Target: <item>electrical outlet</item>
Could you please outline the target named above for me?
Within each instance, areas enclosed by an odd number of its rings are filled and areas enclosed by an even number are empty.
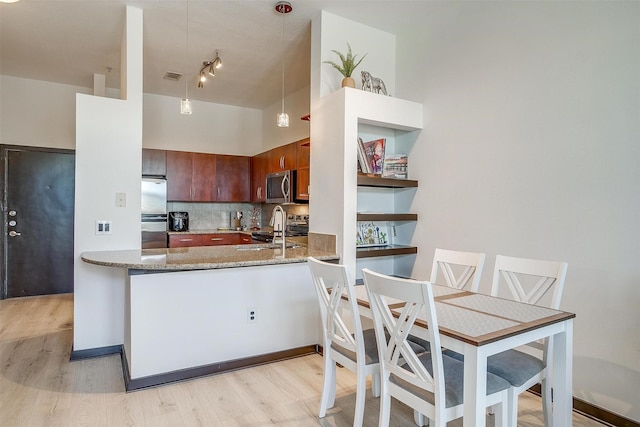
[[[252,308],[248,308],[247,311],[247,323],[255,323],[257,320],[256,312],[256,308],[254,307]]]
[[[122,192],[118,192],[116,193],[116,197],[115,206],[118,207],[126,207],[126,193]]]

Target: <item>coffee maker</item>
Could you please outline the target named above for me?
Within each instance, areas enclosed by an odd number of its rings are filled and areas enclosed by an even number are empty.
[[[189,227],[189,217],[188,212],[169,212],[169,230],[171,231],[184,232],[188,231]]]

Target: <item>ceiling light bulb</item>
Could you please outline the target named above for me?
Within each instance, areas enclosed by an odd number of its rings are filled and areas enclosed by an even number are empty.
[[[277,126],[280,127],[289,127],[289,118],[288,114],[283,112],[284,113],[278,113],[277,116]]]
[[[222,62],[219,56],[218,51],[216,51],[216,56],[213,62],[213,66],[214,64],[215,68],[219,68],[218,69],[222,67]]]
[[[215,77],[215,72],[213,64],[208,67],[208,74],[213,77]]]
[[[185,98],[181,100],[181,114],[185,114],[189,115],[192,114],[192,108],[190,100],[186,98]]]
[[[201,83],[207,82],[205,81],[207,80],[204,70],[201,70],[199,80]]]

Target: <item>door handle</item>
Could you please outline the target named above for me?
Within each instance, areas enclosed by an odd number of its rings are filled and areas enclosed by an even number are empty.
[[[9,236],[13,237],[18,236],[22,235],[21,234],[20,232],[17,232],[13,230],[9,231]]]

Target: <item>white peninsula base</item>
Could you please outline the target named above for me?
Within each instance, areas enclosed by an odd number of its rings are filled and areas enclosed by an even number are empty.
[[[313,283],[306,263],[191,271],[159,272],[129,270],[125,289],[125,322],[123,358],[127,391],[217,372],[221,365],[244,359],[259,360],[259,356],[308,348],[320,342],[320,320]],[[249,320],[249,310],[255,310],[255,320]]]

